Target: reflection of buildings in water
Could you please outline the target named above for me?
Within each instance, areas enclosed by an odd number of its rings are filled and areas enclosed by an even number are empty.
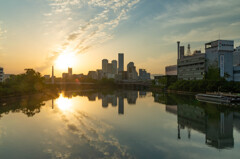
[[[233,113],[227,113],[229,114],[221,113],[219,115],[219,120],[208,120],[207,123],[206,140],[206,144],[220,149],[234,146],[233,133]]]
[[[234,122],[233,120],[234,124],[233,122],[234,126],[239,133],[240,131],[240,113],[238,112],[234,112],[233,116],[234,114]]]
[[[193,129],[197,131],[206,135],[206,144],[207,144],[216,148],[221,149],[234,146],[233,135],[233,113],[225,114],[226,113],[215,112],[218,113],[216,117],[208,117],[204,109],[198,107],[185,104],[180,104],[182,105],[178,105],[177,113],[178,115],[178,139],[181,139],[181,129],[185,129],[185,127],[187,128],[188,132],[188,138],[191,138],[191,129]]]
[[[139,97],[142,98],[142,97],[146,97],[147,93],[146,91],[139,91]]]
[[[176,115],[177,115],[177,105],[166,105],[166,112]]]
[[[123,97],[119,97],[119,101],[118,110],[118,114],[124,114],[124,98]]]
[[[138,93],[140,96],[140,93],[142,97],[145,97],[147,93],[143,91],[140,92],[136,91],[131,91],[128,90],[124,91],[120,91],[116,92],[113,94],[103,95],[105,94],[99,93],[87,95],[89,100],[95,100],[97,96],[99,98],[97,99],[102,99],[102,106],[103,108],[107,108],[110,103],[113,107],[119,106],[118,107],[118,114],[124,114],[124,98],[126,98],[129,105],[130,104],[136,104],[137,99],[138,97]],[[120,99],[117,99],[118,98]]]
[[[117,96],[113,95],[102,95],[102,107],[106,107],[104,108],[108,107],[108,104],[111,104],[113,106],[117,106]]]
[[[138,97],[138,91],[131,91],[127,92],[127,98],[128,104],[136,104],[136,101]]]
[[[54,99],[52,99],[52,109],[54,109]]]
[[[89,101],[96,101],[96,97],[99,95],[96,93],[92,93],[94,94],[91,94],[87,96]]]

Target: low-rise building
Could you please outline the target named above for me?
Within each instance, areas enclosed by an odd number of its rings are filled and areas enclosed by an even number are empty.
[[[4,74],[3,82],[4,81],[5,81],[11,77],[11,76],[15,76],[12,74]]]
[[[47,80],[48,80],[52,77],[49,75],[44,75],[43,77]]]
[[[169,66],[166,66],[165,69],[165,75],[177,75],[177,65],[173,65]]]
[[[139,80],[149,80],[151,79],[150,75],[151,77],[150,73],[149,73],[144,69],[139,69]]]
[[[89,78],[97,80],[98,79],[97,72],[95,71],[89,71],[88,74],[88,78]]]

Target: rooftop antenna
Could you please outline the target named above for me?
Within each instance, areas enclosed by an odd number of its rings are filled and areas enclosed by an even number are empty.
[[[187,55],[188,56],[190,56],[191,55],[190,44],[188,44]]]
[[[220,39],[220,32],[219,34],[219,41]]]

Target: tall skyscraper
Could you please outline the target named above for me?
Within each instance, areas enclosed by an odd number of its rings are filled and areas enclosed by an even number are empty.
[[[68,75],[71,76],[72,76],[72,68],[68,68]]]
[[[0,82],[3,82],[4,76],[3,68],[1,66],[0,68]]]
[[[124,54],[123,53],[119,53],[118,56],[118,72],[120,72],[124,71]]]
[[[117,61],[116,60],[112,60],[113,74],[117,74]]]
[[[107,59],[103,59],[102,62],[102,69],[103,73],[106,73],[107,71],[108,60]]]

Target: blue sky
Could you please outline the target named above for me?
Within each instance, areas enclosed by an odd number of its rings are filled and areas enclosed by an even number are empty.
[[[180,40],[183,45],[191,44],[192,51],[196,49],[201,49],[204,53],[204,43],[209,41],[218,39],[220,34],[221,39],[235,40],[235,46],[240,45],[240,0],[172,0],[170,1],[158,0],[58,0],[0,0],[0,65],[4,67],[6,73],[22,73],[24,68],[34,68],[45,74],[49,74],[51,67],[58,58],[59,55],[63,53],[67,54],[74,53],[75,58],[74,73],[87,73],[88,70],[94,70],[101,67],[101,61],[104,57],[110,60],[117,58],[117,52],[125,52],[125,64],[131,61],[135,62],[137,69],[141,68],[145,68],[152,73],[164,73],[164,66],[176,63],[176,41]],[[65,70],[56,68],[57,75]]]

